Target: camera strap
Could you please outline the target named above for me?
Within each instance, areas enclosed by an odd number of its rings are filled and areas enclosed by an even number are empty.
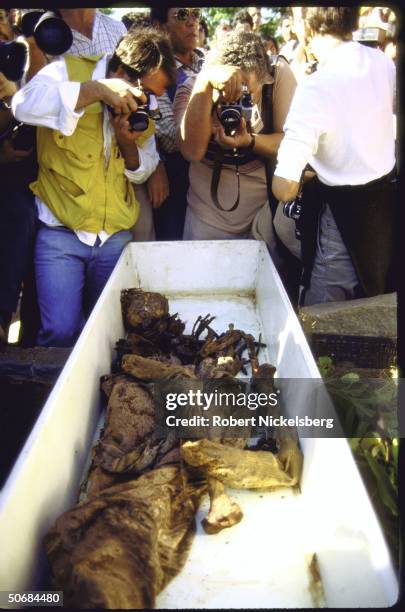
[[[238,207],[240,199],[240,179],[239,166],[237,161],[235,165],[237,181],[237,197],[232,207],[228,209],[223,208],[219,201],[218,196],[218,188],[220,180],[225,153],[225,149],[218,147],[214,157],[214,163],[212,176],[211,183],[211,197],[215,205],[219,210],[228,212],[232,212]],[[236,152],[235,154],[237,157],[237,150],[233,150]]]
[[[265,84],[262,89],[262,108],[267,110],[264,115],[263,120],[264,125],[262,133],[265,134],[272,134],[274,130],[273,115],[273,83],[269,84]],[[273,222],[276,214],[278,203],[272,192],[271,184],[274,172],[274,164],[269,156],[263,156],[263,161],[265,169],[269,205],[271,210]],[[273,65],[273,71],[272,76],[275,77],[275,65]]]

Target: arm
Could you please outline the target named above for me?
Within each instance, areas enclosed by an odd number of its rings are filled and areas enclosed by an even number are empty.
[[[328,112],[327,100],[320,95],[315,81],[309,79],[304,79],[297,88],[284,128],[285,135],[278,152],[277,163],[272,182],[272,189],[276,198],[282,201],[287,201],[295,198],[298,192],[301,175],[306,165],[312,161],[313,156],[317,153],[319,142],[323,134],[334,128],[333,119]]]
[[[286,202],[294,199],[298,195],[299,182],[293,181],[279,177],[274,175],[272,182],[272,191],[276,199],[283,202]]]
[[[239,98],[242,92],[242,75],[239,68],[232,66],[216,66],[212,65],[205,68],[198,74],[182,120],[179,134],[180,150],[184,157],[190,161],[198,161],[202,159],[206,152],[212,133],[212,107],[214,99],[221,93],[223,99],[229,102],[233,102]]]
[[[97,101],[103,102],[111,106],[119,113],[126,113],[136,110],[137,105],[133,95],[139,95],[139,91],[132,87],[126,82],[120,79],[104,79],[82,83],[69,81],[65,61],[62,59],[48,64],[21,89],[15,94],[12,100],[12,110],[18,120],[28,124],[46,127],[62,132],[66,136],[73,134],[86,106]]]
[[[213,89],[206,77],[205,74],[200,73],[195,80],[194,86],[192,91],[182,87],[175,99],[177,106],[177,117],[184,110],[183,115],[179,124],[180,128],[178,134],[180,151],[185,158],[190,161],[198,161],[202,159],[207,149],[210,138],[212,134],[212,120],[211,116],[212,106]]]
[[[273,102],[272,107],[274,132],[271,134],[254,134],[255,139],[253,148],[254,152],[264,156],[274,156],[277,152],[281,142],[284,136],[283,127],[296,87],[296,80],[291,70],[288,65],[284,60],[280,60],[277,66],[276,77],[273,90]],[[230,147],[246,147],[252,144],[252,136],[247,130],[244,122],[242,122],[240,128],[234,136],[226,136],[222,126],[216,130],[216,139],[219,144]]]
[[[125,174],[130,181],[137,184],[144,183],[152,174],[156,169],[159,163],[159,156],[156,149],[155,136],[151,136],[141,145],[136,144],[136,140],[142,133],[131,132],[135,136],[130,146],[125,150],[119,142],[117,136],[117,142],[119,143],[120,149],[124,157],[126,165],[126,169]]]
[[[164,162],[160,160],[155,170],[148,179],[147,188],[149,198],[152,204],[153,208],[159,208],[167,198],[170,192],[168,178]]]

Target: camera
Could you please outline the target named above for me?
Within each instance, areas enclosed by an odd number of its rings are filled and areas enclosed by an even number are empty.
[[[242,84],[242,94],[239,100],[234,103],[226,104],[221,105],[220,112],[218,116],[220,122],[224,129],[226,135],[230,135],[239,128],[242,117],[244,117],[247,123],[251,121],[253,105],[252,97],[246,84]]]
[[[16,41],[6,42],[0,41],[0,72],[2,72],[7,80],[15,82],[19,81],[22,78],[28,58],[28,46],[26,42],[20,41]]]
[[[128,121],[130,125],[130,131],[134,131],[141,132],[146,131],[149,125],[149,119],[151,118],[156,121],[161,120],[161,113],[160,113],[155,95],[152,92],[144,91],[147,98],[147,103],[138,106],[137,110],[131,113],[128,118]],[[110,107],[108,107],[113,116],[116,115],[115,111]]]
[[[61,55],[68,51],[72,44],[73,40],[72,30],[54,11],[34,10],[28,9],[23,12],[18,28],[26,38],[33,36],[37,45],[45,54],[53,56]]]
[[[16,29],[26,37],[33,36],[37,45],[45,54],[53,56],[62,55],[71,47],[73,40],[72,32],[69,26],[55,13],[51,11],[37,10],[25,10],[22,15]],[[27,43],[23,40],[18,39],[14,41],[6,42],[0,41],[0,70],[9,81],[18,82],[23,76],[27,63],[29,52],[29,48]]]
[[[146,130],[149,125],[149,118],[156,120],[161,120],[161,113],[160,113],[155,95],[150,92],[144,92],[147,98],[147,102],[143,105],[139,105],[137,111],[135,111],[129,116],[128,120],[131,127],[131,131],[137,131],[141,132]]]
[[[302,194],[299,194],[295,199],[284,203],[283,209],[283,213],[286,217],[295,221],[295,235],[298,240],[301,240],[302,235],[300,223],[302,211]]]

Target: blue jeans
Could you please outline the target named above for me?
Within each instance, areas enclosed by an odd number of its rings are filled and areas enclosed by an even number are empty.
[[[305,295],[304,305],[307,306],[315,304],[348,300],[362,297],[360,283],[351,258],[344,243],[329,206],[325,204],[319,220],[316,254],[311,277],[310,286]]]
[[[87,318],[95,304],[126,244],[132,240],[131,231],[125,230],[115,233],[101,246],[89,246],[81,242],[74,232],[64,227],[49,227],[41,224],[37,237],[35,248],[35,259],[36,279],[41,319],[41,326],[37,343],[42,346],[68,347],[74,344]]]

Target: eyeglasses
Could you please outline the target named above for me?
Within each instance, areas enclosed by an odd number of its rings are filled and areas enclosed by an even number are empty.
[[[179,21],[187,21],[187,19],[192,18],[199,21],[201,18],[201,10],[197,8],[196,9],[180,8],[173,15],[174,18]]]

